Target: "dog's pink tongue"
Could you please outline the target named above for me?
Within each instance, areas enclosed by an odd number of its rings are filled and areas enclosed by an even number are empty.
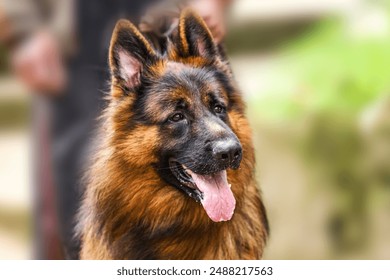
[[[199,175],[192,172],[191,171],[191,175],[198,189],[202,192],[204,196],[201,202],[206,212],[212,221],[216,222],[227,221],[231,219],[234,212],[236,202],[230,187],[227,180],[227,174],[225,170],[212,175]]]

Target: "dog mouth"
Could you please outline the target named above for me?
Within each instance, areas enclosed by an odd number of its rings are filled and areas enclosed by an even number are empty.
[[[169,166],[172,173],[175,176],[179,183],[177,187],[183,191],[198,202],[200,202],[210,219],[215,222],[228,221],[232,218],[234,211],[236,202],[233,194],[231,190],[231,186],[228,182],[227,177],[227,171],[223,170],[210,174],[204,175],[196,173],[175,159],[171,158],[169,161]]]
[[[197,187],[190,174],[186,171],[190,170],[184,166],[174,159],[170,159],[169,162],[169,166],[172,173],[180,183],[179,187],[184,191],[191,197],[197,201],[197,202],[201,202],[203,198],[203,194]]]

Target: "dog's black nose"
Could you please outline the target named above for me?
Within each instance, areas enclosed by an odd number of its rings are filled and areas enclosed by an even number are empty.
[[[213,150],[212,148],[214,158],[219,164],[227,166],[227,167],[238,168],[239,165],[241,160],[242,154],[242,148],[239,142],[235,140],[219,140],[213,144]]]

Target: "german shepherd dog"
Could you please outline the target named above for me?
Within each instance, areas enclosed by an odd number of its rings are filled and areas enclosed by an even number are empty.
[[[89,173],[87,187],[81,210],[79,229],[82,246],[80,254],[81,259],[261,259],[268,232],[266,213],[254,177],[255,161],[250,129],[244,113],[245,109],[241,95],[235,84],[229,64],[221,55],[205,22],[191,10],[187,9],[181,13],[176,37],[169,40],[165,54],[157,52],[136,27],[126,20],[119,21],[115,27],[110,48],[109,59],[112,75],[112,84],[109,104],[102,117],[103,122],[100,136],[102,140]]]

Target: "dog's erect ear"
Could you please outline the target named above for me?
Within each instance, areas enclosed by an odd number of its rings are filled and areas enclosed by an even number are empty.
[[[179,43],[181,50],[183,56],[196,56],[205,57],[211,59],[215,58],[218,54],[218,50],[213,38],[211,32],[202,18],[197,14],[190,9],[185,9],[181,14],[179,24]]]
[[[128,89],[133,89],[140,85],[140,75],[144,68],[156,59],[156,54],[148,41],[132,23],[126,20],[120,20],[115,27],[111,41],[109,53],[109,61],[112,74],[114,79]]]

